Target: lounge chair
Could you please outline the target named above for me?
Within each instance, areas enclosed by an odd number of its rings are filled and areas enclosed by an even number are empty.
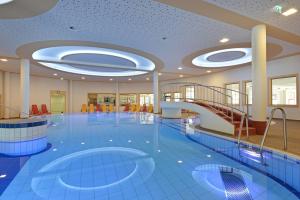
[[[96,106],[96,112],[101,112],[102,110],[100,105],[98,103]]]
[[[153,113],[153,105],[151,103],[148,107],[148,111],[149,113]]]
[[[128,112],[130,108],[130,104],[126,104],[124,110],[122,111],[127,112]]]
[[[101,106],[102,112],[107,112],[107,108],[106,104],[102,104]]]
[[[81,112],[86,113],[87,111],[87,105],[86,104],[82,104],[81,111]]]
[[[113,104],[109,104],[109,112],[114,112],[114,108]]]
[[[89,113],[94,113],[95,111],[94,104],[90,104],[89,107]]]
[[[47,105],[46,104],[42,104],[41,107],[41,113],[43,114],[47,114],[45,115],[50,114],[52,113],[50,112],[48,112]]]
[[[41,112],[39,110],[37,105],[35,104],[33,104],[32,107],[32,114],[35,115],[41,115]]]

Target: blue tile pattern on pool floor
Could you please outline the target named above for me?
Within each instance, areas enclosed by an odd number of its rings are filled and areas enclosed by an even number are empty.
[[[47,131],[49,140],[52,145],[51,149],[42,153],[31,156],[0,197],[4,200],[32,200],[43,199],[66,200],[92,200],[96,199],[113,200],[119,200],[123,199],[130,200],[174,200],[179,199],[183,200],[206,199],[218,200],[227,199],[223,180],[220,173],[220,168],[224,167],[231,168],[239,172],[253,200],[272,200],[287,199],[291,200],[298,199],[296,195],[273,179],[258,171],[226,156],[223,151],[231,151],[236,154],[231,145],[218,138],[208,137],[200,142],[214,145],[218,151],[205,147],[185,136],[190,133],[199,142],[201,138],[197,138],[200,133],[196,134],[181,121],[173,120],[162,120],[153,114],[141,113],[100,113],[98,114],[54,115],[48,120],[52,122]],[[281,172],[280,163],[275,163],[271,166],[278,166],[279,176]],[[285,170],[285,176],[289,177],[287,170]],[[291,175],[300,178],[296,174]]]

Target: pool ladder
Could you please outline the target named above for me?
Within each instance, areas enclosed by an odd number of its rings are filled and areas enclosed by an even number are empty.
[[[267,123],[267,127],[266,128],[260,145],[259,152],[261,153],[263,149],[264,144],[272,121],[274,116],[274,113],[278,110],[280,110],[282,114],[283,122],[283,136],[284,146],[284,150],[287,150],[287,134],[286,117],[286,113],[284,109],[279,107],[277,108],[273,108],[271,111],[271,113],[269,119]],[[241,118],[240,128],[238,138],[238,147],[240,147],[240,142],[242,130],[244,120],[246,119],[246,126],[247,134],[247,138],[249,137],[248,130],[248,116],[244,113]]]
[[[283,122],[283,136],[284,146],[284,150],[287,150],[287,135],[286,118],[286,113],[284,109],[279,107],[277,108],[273,108],[270,115],[267,125],[267,126],[264,133],[260,146],[260,152],[262,152],[265,140],[269,130],[269,128],[271,124],[274,114],[276,110],[280,110],[282,114]]]

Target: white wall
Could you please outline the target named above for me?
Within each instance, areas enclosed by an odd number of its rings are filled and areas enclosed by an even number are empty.
[[[238,68],[221,72],[209,74],[203,76],[188,78],[178,80],[163,82],[165,83],[182,81],[183,82],[191,82],[198,83],[206,85],[210,85],[224,87],[226,83],[236,82],[240,82],[240,91],[244,91],[243,81],[251,80],[251,66],[247,66]],[[269,78],[278,76],[296,74],[300,75],[300,55],[294,56],[271,61],[267,63],[267,74]],[[289,119],[300,120],[300,108],[298,104],[298,107],[285,107]],[[300,85],[298,80],[298,99],[300,92]],[[280,113],[276,113],[275,117],[280,117]],[[272,107],[267,108],[270,110]],[[251,105],[250,108],[251,110]]]

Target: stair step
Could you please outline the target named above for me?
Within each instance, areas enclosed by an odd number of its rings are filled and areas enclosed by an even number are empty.
[[[248,127],[249,136],[250,135],[256,135],[256,128],[252,127]],[[243,127],[242,130],[242,135],[246,135],[247,131],[246,133],[246,127]],[[239,133],[240,128],[235,128],[235,135],[236,137]]]

